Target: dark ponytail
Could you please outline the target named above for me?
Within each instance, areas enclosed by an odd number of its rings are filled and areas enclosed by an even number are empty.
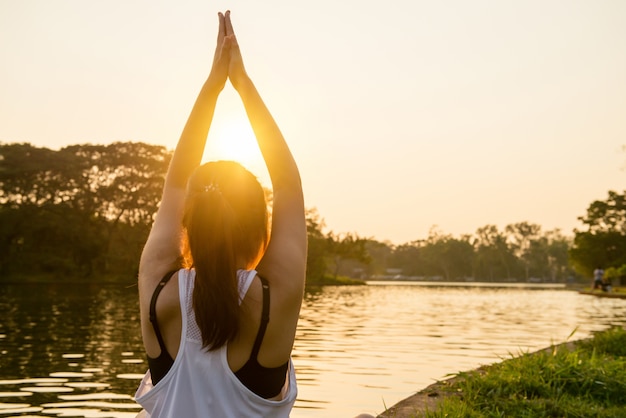
[[[193,297],[193,303],[196,321],[202,333],[203,347],[208,347],[209,350],[219,348],[236,336],[239,329],[239,313],[238,292],[236,276],[236,257],[232,244],[232,229],[235,228],[232,210],[218,190],[199,191],[194,197],[187,225],[189,247],[196,273]]]
[[[219,348],[236,337],[240,327],[240,315],[237,270],[242,261],[251,264],[257,257],[267,242],[267,212],[263,190],[254,176],[237,163],[221,161],[206,164],[198,168],[189,181],[183,224],[186,234],[187,249],[184,253],[187,268],[194,268],[196,275],[193,294],[193,307],[195,318],[202,335],[203,347],[214,350]]]

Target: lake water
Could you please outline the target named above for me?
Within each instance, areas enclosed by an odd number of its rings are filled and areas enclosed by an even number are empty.
[[[565,340],[576,329],[573,339],[579,339],[613,324],[626,324],[626,300],[597,298],[566,290],[543,287],[469,285],[372,282],[368,286],[348,287],[327,287],[307,291],[301,315],[293,356],[298,378],[299,394],[292,417],[353,417],[362,411],[375,414],[448,374],[495,362],[521,351],[533,351]],[[0,417],[98,417],[131,418],[140,410],[131,397],[147,367],[140,337],[136,288],[107,285],[0,285]]]

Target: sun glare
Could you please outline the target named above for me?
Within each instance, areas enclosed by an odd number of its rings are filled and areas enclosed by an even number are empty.
[[[263,163],[262,157],[257,145],[256,139],[247,119],[232,119],[220,124],[215,124],[212,128],[206,148],[204,156],[204,161],[215,160],[234,160],[249,168],[257,167]]]

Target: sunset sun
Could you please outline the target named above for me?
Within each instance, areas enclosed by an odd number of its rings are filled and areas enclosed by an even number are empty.
[[[207,143],[204,160],[234,160],[248,167],[257,165],[263,161],[253,132],[247,119],[243,116],[230,118],[222,123],[215,123],[209,136],[209,140]]]

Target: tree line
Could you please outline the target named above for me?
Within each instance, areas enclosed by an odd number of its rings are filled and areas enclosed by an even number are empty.
[[[427,238],[398,245],[362,238],[348,233],[339,239],[329,232],[324,243],[310,238],[308,243],[314,247],[326,245],[330,247],[329,255],[335,274],[366,278],[439,280],[524,281],[563,282],[574,276],[568,257],[571,241],[558,230],[542,232],[540,225],[524,222],[507,225],[502,231],[492,224],[479,228],[475,234],[458,237],[443,233],[435,227],[431,228]],[[343,251],[332,251],[336,245],[345,247]]]
[[[77,280],[128,279],[136,276],[139,257],[160,200],[163,181],[172,153],[164,147],[136,142],[119,142],[107,145],[74,145],[55,150],[24,144],[0,144],[0,280],[38,277]],[[313,208],[307,212],[309,246],[307,279],[311,282],[342,276],[361,278],[396,277],[453,280],[522,281],[534,280],[562,282],[576,275],[587,277],[595,267],[612,268],[617,276],[622,266],[626,274],[626,196],[611,191],[607,200],[593,202],[581,220],[583,228],[568,236],[557,230],[543,231],[541,226],[526,221],[508,225],[501,230],[493,224],[478,228],[476,233],[455,237],[432,227],[428,237],[399,245],[359,236],[355,233],[339,234],[326,230],[322,217]]]
[[[136,273],[139,255],[147,237],[153,216],[161,196],[163,180],[171,155],[164,147],[132,142],[120,142],[109,145],[72,145],[57,151],[25,144],[1,144],[0,150],[0,278],[52,276],[60,279],[107,276],[121,277]]]

